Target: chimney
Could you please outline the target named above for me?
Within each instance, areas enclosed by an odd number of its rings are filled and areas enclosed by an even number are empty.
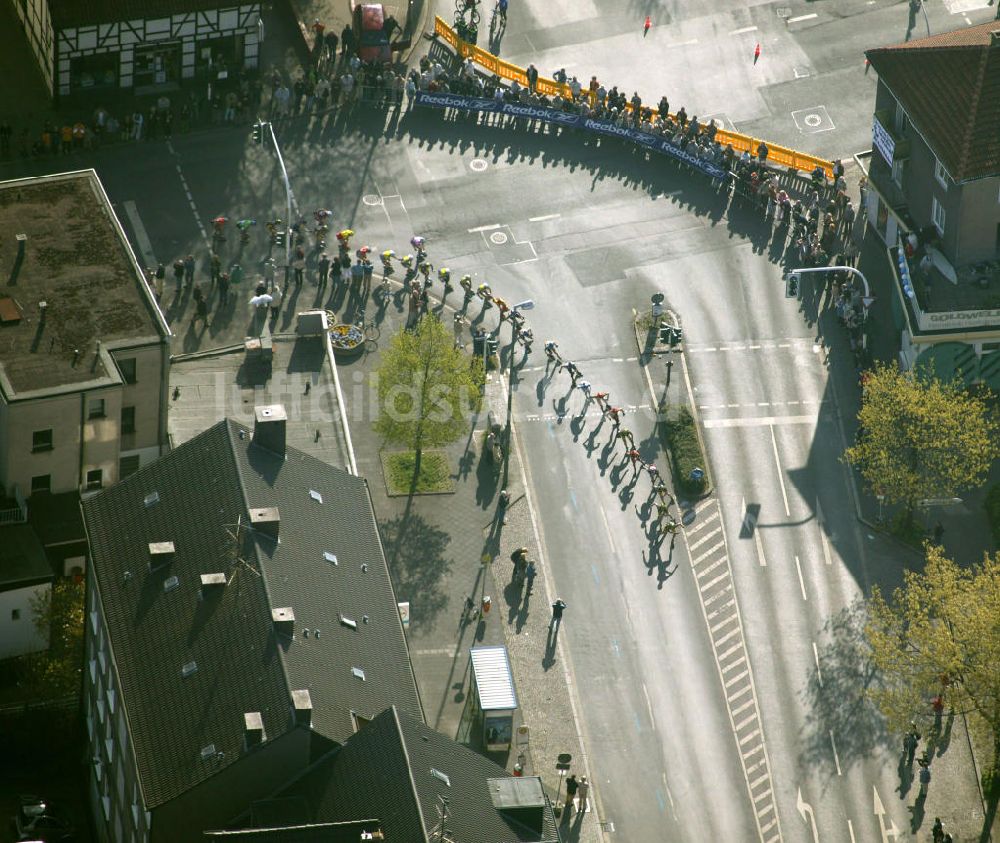
[[[278,608],[272,609],[272,620],[278,633],[290,636],[294,634],[294,624],[295,618],[293,609],[289,607]]]
[[[283,457],[285,454],[287,413],[282,405],[267,405],[255,407],[255,423],[252,440],[254,444],[275,454]]]
[[[244,714],[245,726],[245,744],[248,749],[263,742],[264,738],[264,730],[261,712],[247,712]]]
[[[275,541],[279,539],[280,516],[278,508],[274,507],[259,507],[250,509],[250,523],[253,530],[268,536]]]
[[[148,544],[150,561],[149,562],[150,570],[154,570],[162,566],[168,565],[173,559],[175,551],[174,543],[169,541],[164,542],[153,542]]]
[[[226,584],[226,573],[219,572],[200,575],[201,589],[201,597],[215,596],[221,594]]]
[[[309,689],[292,690],[292,698],[294,713],[294,720],[296,725],[303,725],[307,726],[311,725],[312,704]]]

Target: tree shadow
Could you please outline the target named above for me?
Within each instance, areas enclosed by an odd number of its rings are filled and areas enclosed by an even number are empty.
[[[438,616],[444,609],[449,599],[441,588],[452,567],[452,562],[445,554],[451,539],[447,532],[430,523],[421,516],[411,512],[409,506],[401,516],[379,522],[379,528],[396,593],[403,598],[411,599],[411,616],[413,624],[432,628]]]
[[[890,738],[884,717],[865,695],[866,690],[878,681],[875,667],[870,658],[863,631],[866,615],[864,602],[859,598],[826,621],[819,650],[819,667],[812,670],[802,691],[809,713],[806,719],[799,762],[803,771],[824,768],[833,776],[836,771],[830,736],[831,731],[837,735],[839,757],[845,767],[874,756],[890,746]]]

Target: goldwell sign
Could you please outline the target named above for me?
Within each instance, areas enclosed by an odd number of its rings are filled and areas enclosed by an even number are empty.
[[[1000,309],[963,311],[940,313],[931,313],[921,312],[919,322],[920,328],[927,331],[938,330],[991,327],[1000,328]]]

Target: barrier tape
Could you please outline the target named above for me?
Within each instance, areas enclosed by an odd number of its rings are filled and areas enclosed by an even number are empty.
[[[516,81],[523,86],[528,87],[527,73],[525,69],[504,60],[475,45],[461,40],[453,28],[439,16],[435,16],[435,33],[454,48],[463,59],[469,57],[484,69],[504,79]],[[821,167],[828,178],[833,179],[833,165],[830,161],[789,148],[764,141],[769,150],[767,160],[805,173],[812,173],[817,166]],[[755,155],[761,139],[718,128],[715,139],[724,145],[731,145],[734,150],[741,153],[747,151]],[[536,91],[549,96],[560,95],[568,99],[573,99],[569,84],[559,83],[552,79],[539,76],[536,85]],[[585,90],[592,106],[596,97],[593,93]],[[631,103],[626,103],[627,110],[632,111]]]

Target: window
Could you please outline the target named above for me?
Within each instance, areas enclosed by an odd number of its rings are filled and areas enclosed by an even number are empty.
[[[119,480],[123,479],[136,473],[140,467],[140,459],[139,455],[133,455],[120,458],[119,465]]]
[[[905,111],[900,103],[897,100],[894,118],[894,128],[897,136],[901,136],[905,131],[907,123],[907,119]]]
[[[904,168],[904,160],[898,160],[893,162],[892,167],[892,180],[898,187],[902,187]]]
[[[106,414],[105,399],[101,398],[91,399],[88,405],[88,419],[104,418]]]
[[[46,493],[51,491],[51,475],[48,474],[44,475],[33,476],[31,480],[31,494],[42,493]]]
[[[11,613],[11,621],[17,621],[20,619],[21,615],[20,609],[13,609]]]
[[[52,429],[33,431],[32,451],[36,452],[52,450],[53,446],[53,433]]]
[[[135,434],[135,412],[136,408],[133,406],[121,407],[121,434]]]
[[[945,230],[946,214],[943,207],[936,198],[932,198],[932,221],[939,234],[943,235]]]
[[[946,170],[939,160],[935,156],[935,162],[934,175],[939,184],[947,190],[949,183],[949,176]]]
[[[118,366],[124,381],[128,384],[135,384],[137,380],[136,358],[118,359],[117,362]]]
[[[93,469],[87,471],[86,478],[86,489],[87,491],[99,489],[102,487],[103,477],[103,469]]]

